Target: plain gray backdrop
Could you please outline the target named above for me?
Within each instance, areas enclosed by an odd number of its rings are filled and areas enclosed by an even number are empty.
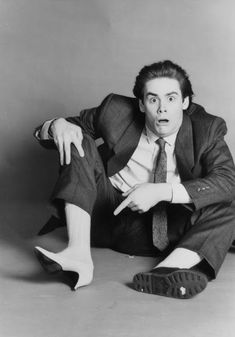
[[[143,66],[159,60],[170,59],[182,65],[190,75],[195,93],[195,101],[204,106],[208,112],[224,117],[229,128],[226,138],[235,159],[235,120],[234,107],[235,47],[234,0],[0,0],[0,172],[1,176],[0,193],[0,284],[1,292],[0,337],[81,336],[85,337],[146,336],[181,336],[198,337],[210,336],[229,337],[234,336],[234,296],[235,268],[234,251],[229,253],[216,282],[212,282],[204,293],[189,302],[180,302],[158,296],[154,298],[133,291],[129,286],[133,275],[140,271],[149,270],[157,262],[150,258],[142,257],[129,258],[125,255],[106,249],[92,249],[95,267],[95,276],[93,284],[74,293],[64,284],[55,278],[50,278],[41,269],[33,254],[33,246],[38,245],[56,251],[62,250],[67,239],[63,230],[39,238],[35,235],[46,221],[51,212],[47,202],[57,177],[58,165],[57,152],[44,150],[33,137],[33,129],[47,119],[78,114],[81,109],[98,105],[105,96],[111,92],[131,96],[136,75]]]
[[[127,95],[131,95],[135,77],[142,66],[163,59],[170,59],[182,65],[189,72],[195,93],[195,102],[202,104],[211,113],[224,117],[227,123],[229,132],[226,138],[234,157],[235,155],[235,139],[234,135],[235,121],[234,107],[235,51],[234,41],[235,31],[234,19],[235,5],[234,0],[81,0],[0,0],[0,129],[1,181],[0,198],[2,202],[33,201],[37,202],[48,198],[56,178],[56,153],[42,149],[33,138],[33,129],[43,121],[53,117],[75,115],[83,108],[97,106],[105,96],[111,92]]]

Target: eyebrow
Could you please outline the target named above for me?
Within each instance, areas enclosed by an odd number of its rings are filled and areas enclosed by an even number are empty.
[[[168,93],[164,96],[169,96],[175,94],[175,95],[179,95],[178,92],[173,91]],[[158,97],[158,94],[150,92],[148,92],[146,96],[148,97],[149,96],[153,96]]]

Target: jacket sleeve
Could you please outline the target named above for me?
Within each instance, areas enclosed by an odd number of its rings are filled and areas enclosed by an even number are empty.
[[[108,105],[114,94],[111,94],[106,97],[98,107],[87,109],[82,110],[78,116],[65,118],[67,121],[76,125],[80,126],[85,133],[89,134],[92,138],[96,139],[102,137],[102,117],[105,112]],[[55,149],[56,147],[52,139],[40,139],[40,133],[45,123],[43,124],[37,127],[34,131],[34,136],[39,142],[42,146],[48,149],[54,148]]]
[[[233,159],[228,147],[224,139],[227,129],[226,125],[223,119],[216,117],[210,127],[208,140],[201,152],[197,161],[201,168],[201,173],[200,178],[196,178],[182,183],[186,189],[192,200],[196,209],[197,210],[209,205],[219,203],[224,203],[231,202],[235,197],[235,169]],[[198,170],[195,166],[194,171]]]
[[[110,102],[112,100],[113,94],[111,94],[106,97],[98,107],[93,108],[89,109],[85,109],[80,112],[79,116],[75,117],[70,117],[66,118],[67,121],[72,123],[81,127],[84,132],[88,134],[93,138],[96,139],[102,137],[102,127],[103,129],[102,120],[104,115],[105,115]]]

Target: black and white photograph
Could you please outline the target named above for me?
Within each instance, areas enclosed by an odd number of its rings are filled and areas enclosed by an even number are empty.
[[[183,337],[233,337],[235,329],[235,137],[234,89],[235,69],[235,2],[229,0],[0,0],[0,142],[1,164],[0,205],[0,337]]]

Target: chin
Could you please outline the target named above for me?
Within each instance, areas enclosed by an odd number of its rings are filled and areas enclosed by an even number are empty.
[[[169,135],[169,132],[167,130],[159,129],[161,130],[157,129],[156,128],[155,132],[157,136],[161,137],[165,137]]]

